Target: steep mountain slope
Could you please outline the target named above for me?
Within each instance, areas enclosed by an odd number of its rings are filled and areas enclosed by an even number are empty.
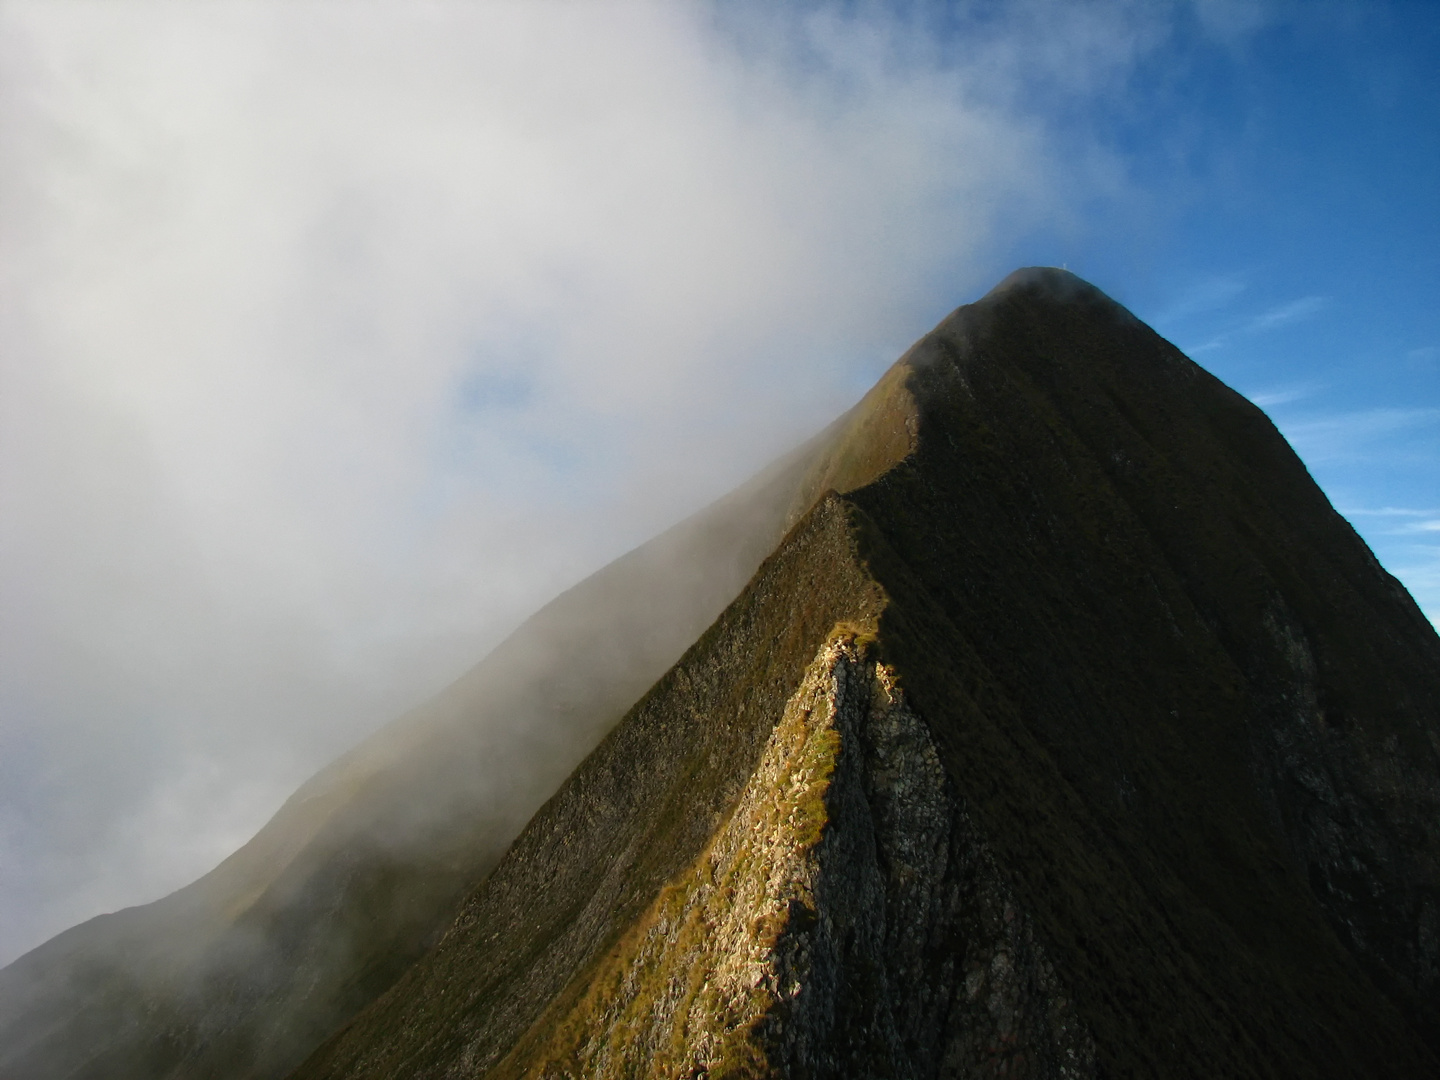
[[[736,492],[609,566],[552,602],[441,696],[391,725],[306,783],[253,840],[206,877],[157,903],[98,918],[66,932],[0,971],[0,1078],[274,1077],[292,1069],[321,1039],[395,980],[449,925],[461,900],[486,875],[523,825],[604,734],[732,600],[787,529],[823,489],[863,484],[909,451],[911,404],[902,383],[890,379],[822,434]]]
[[[1097,291],[1060,270],[1022,271],[927,335],[886,377],[909,436],[882,452],[852,440],[854,459],[895,463],[845,492],[823,494],[719,619],[623,718],[525,829],[436,946],[309,1058],[296,1077],[509,1076],[1433,1076],[1440,1073],[1440,640],[1412,602],[1335,512],[1266,418]]]

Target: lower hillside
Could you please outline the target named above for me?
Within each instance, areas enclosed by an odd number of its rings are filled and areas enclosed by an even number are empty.
[[[885,600],[858,562],[847,503],[830,494],[799,522],[725,614],[643,698],[532,821],[484,884],[472,895],[443,941],[390,990],[309,1058],[296,1076],[473,1076],[494,1068],[562,993],[613,949],[668,884],[696,863],[752,778],[791,697],[837,622],[873,622]]]

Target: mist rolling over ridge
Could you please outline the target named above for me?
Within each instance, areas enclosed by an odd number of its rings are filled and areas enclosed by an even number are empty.
[[[1440,907],[1440,636],[1332,506],[1265,415],[1100,291],[1060,268],[1027,268],[955,311],[899,358],[854,409],[742,487],[562,593],[459,681],[309,779],[251,841],[201,880],[156,902],[84,922],[0,970],[0,1070],[33,1078],[608,1076],[1109,1075],[1433,1076],[1440,1047],[1435,919]]]
[[[1277,168],[1232,133],[1251,102],[1229,88],[1285,47],[1317,67],[1356,16],[1343,6],[1310,25],[1284,7],[1033,3],[1001,10],[818,6],[786,15],[699,6],[448,6],[0,7],[0,118],[7,178],[0,193],[0,379],[0,588],[0,963],[92,915],[151,900],[199,877],[251,836],[302,780],[469,667],[542,605],[593,570],[718,497],[853,404],[917,332],[1021,262],[1070,263],[1270,409],[1323,484],[1435,617],[1434,477],[1437,326],[1411,299],[1437,282],[1425,223],[1376,231],[1369,248],[1335,228],[1325,257],[1263,262],[1290,237],[1246,228],[1244,214],[1267,217],[1264,198],[1234,199],[1237,174],[1270,191]],[[1429,40],[1391,15],[1358,37],[1352,74],[1391,129],[1423,131],[1431,105],[1402,56],[1384,86],[1364,64],[1396,35]],[[1216,213],[1208,199],[1242,203],[1230,238],[1192,244]],[[1419,138],[1406,183],[1425,185],[1435,140]],[[1329,222],[1360,201],[1309,191]],[[1322,152],[1296,134],[1287,163],[1319,160]],[[1254,90],[1280,126],[1290,102]],[[1406,203],[1377,181],[1374,203]]]
[[[335,9],[244,5],[205,12],[5,8],[7,153],[20,169],[7,197],[5,259],[15,301],[6,313],[6,809],[4,957],[83,917],[168,892],[238,845],[306,774],[453,677],[557,591],[725,490],[852,402],[914,325],[918,281],[955,256],[953,243],[915,243],[938,209],[970,246],[989,234],[994,211],[970,208],[967,191],[1015,188],[1041,147],[1035,131],[1010,132],[953,93],[944,67],[875,72],[847,106],[825,101],[825,85],[908,48],[865,22],[836,21],[811,76],[791,85],[779,57],[745,57],[698,10],[643,5],[600,12],[546,8]],[[910,116],[913,96],[936,100],[940,115]]]

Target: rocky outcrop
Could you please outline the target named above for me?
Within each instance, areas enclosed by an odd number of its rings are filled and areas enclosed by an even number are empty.
[[[672,882],[599,965],[564,1014],[544,1016],[495,1073],[560,1080],[627,1077],[1019,1075],[1060,1078],[1094,1076],[1094,1049],[1053,966],[952,789],[926,726],[906,703],[893,671],[875,659],[863,634],[842,630],[823,645],[787,706],[733,811],[698,859]]]
[[[869,703],[855,692],[865,675],[852,641],[829,641],[806,672],[728,818],[695,862],[670,882],[599,966],[576,1001],[562,1016],[546,1015],[532,1029],[539,1046],[526,1039],[497,1071],[549,1077],[696,1076],[758,1071],[767,1065],[759,1029],[776,1006],[830,991],[817,981],[815,932],[833,931],[833,912],[819,912],[822,852],[836,833],[830,803],[845,785],[847,769],[836,770],[842,756],[849,757],[859,714]]]

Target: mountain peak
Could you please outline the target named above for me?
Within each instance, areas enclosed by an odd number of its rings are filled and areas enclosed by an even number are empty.
[[[1064,301],[1087,297],[1109,298],[1092,284],[1064,268],[1049,266],[1032,266],[1019,268],[1007,275],[985,295],[986,300],[1014,290],[1023,290],[1055,300]]]
[[[1440,817],[1440,643],[1261,414],[1096,290],[1063,270],[1024,270],[926,335],[831,435],[825,464],[803,490],[824,490],[726,612],[575,773],[462,911],[445,942],[296,1074],[314,1080],[470,1071],[490,1077],[548,1076],[1153,1075],[1434,1075],[1437,949],[1421,914],[1440,901],[1440,844],[1411,825]]]
[[[559,597],[453,688],[316,778],[210,886],[208,905],[162,903],[59,938],[0,974],[0,1073],[30,1076],[183,1077],[625,1076],[1437,1076],[1440,1064],[1440,638],[1331,506],[1266,417],[1089,284],[1057,268],[1026,268],[950,316],[904,355],[855,409],[748,485]],[[159,945],[176,935],[196,942],[183,964]]]

